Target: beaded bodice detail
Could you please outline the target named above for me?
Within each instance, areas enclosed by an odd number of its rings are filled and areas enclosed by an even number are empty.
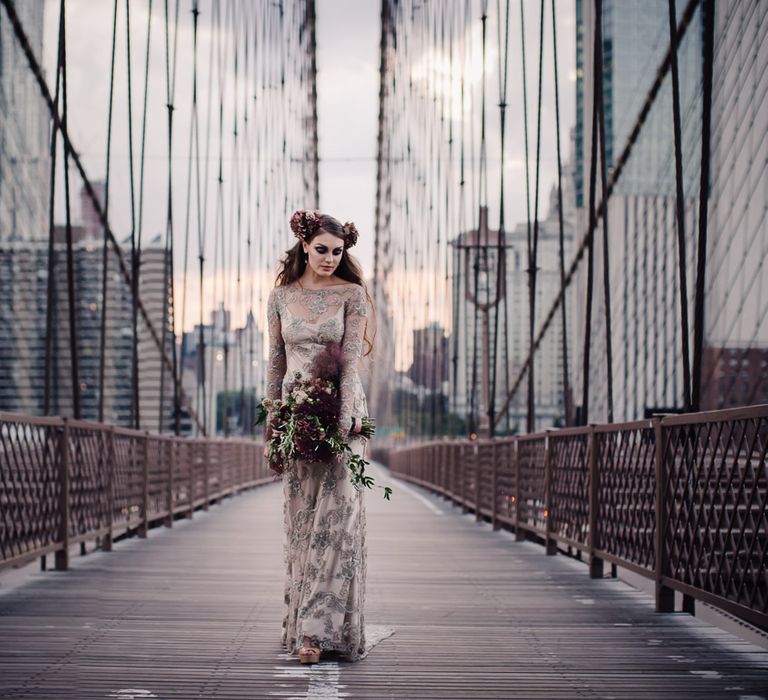
[[[355,283],[324,287],[319,289],[298,287],[291,285],[274,288],[270,293],[267,306],[267,315],[270,339],[267,372],[267,394],[269,398],[278,399],[284,396],[285,388],[297,370],[307,377],[316,354],[330,341],[340,342],[346,361],[340,380],[341,407],[340,426],[350,426],[352,415],[359,419],[368,412],[358,373],[358,365],[362,352],[367,312],[367,299],[363,288]]]

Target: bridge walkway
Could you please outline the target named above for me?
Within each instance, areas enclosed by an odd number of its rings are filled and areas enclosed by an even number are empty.
[[[543,548],[481,523],[440,498],[391,477],[385,468],[373,469],[378,482],[394,486],[393,501],[385,502],[379,492],[367,494],[368,562],[366,621],[373,636],[392,626],[395,630],[358,663],[328,661],[304,667],[281,651],[279,638],[282,612],[282,493],[278,482],[239,494],[166,528],[151,529],[147,539],[131,538],[116,543],[113,552],[98,551],[71,559],[70,571],[34,571],[23,584],[9,589],[0,575],[0,698],[88,699],[93,698],[221,698],[226,700],[284,698],[507,698],[768,698],[768,650],[686,614],[656,614],[649,594],[613,577],[591,581],[583,564],[564,556],[545,556]]]

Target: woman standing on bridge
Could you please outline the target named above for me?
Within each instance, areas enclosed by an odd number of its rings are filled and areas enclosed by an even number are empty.
[[[298,460],[276,470],[283,475],[286,574],[282,642],[289,654],[298,653],[301,663],[319,662],[321,650],[336,653],[348,660],[357,660],[367,654],[364,619],[366,562],[364,489],[358,489],[351,483],[345,460],[336,459],[326,463],[309,463]],[[310,376],[315,357],[329,343],[340,343],[345,358],[339,383],[341,402],[339,425],[350,432],[349,443],[355,453],[364,455],[367,441],[360,435],[362,417],[367,415],[366,398],[356,369],[365,344],[369,354],[373,346],[366,332],[369,299],[358,263],[347,253],[359,236],[353,223],[344,224],[317,211],[297,211],[291,219],[291,227],[299,241],[288,250],[268,300],[267,311],[270,346],[267,382],[268,399],[282,399],[296,370]]]

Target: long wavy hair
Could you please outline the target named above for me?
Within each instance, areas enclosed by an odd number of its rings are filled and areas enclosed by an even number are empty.
[[[346,245],[346,234],[342,225],[335,217],[324,214],[320,216],[320,224],[316,231],[305,241],[309,244],[317,235],[323,232],[328,233],[341,239],[345,244],[340,263],[333,274],[348,282],[360,285],[363,289],[375,321],[375,309],[364,281],[362,270],[358,262],[349,252]],[[298,240],[296,244],[287,250],[284,258],[279,261],[281,266],[276,278],[275,286],[287,286],[299,279],[305,271],[308,265],[304,257],[302,241]],[[367,348],[364,357],[372,352],[375,333],[369,337],[368,332],[370,324],[366,323],[364,338]]]

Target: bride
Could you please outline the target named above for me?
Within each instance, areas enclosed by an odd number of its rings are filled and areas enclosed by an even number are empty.
[[[286,568],[282,644],[290,654],[297,654],[302,663],[317,663],[323,651],[354,662],[367,654],[364,615],[366,561],[364,489],[357,489],[351,482],[345,460],[339,458],[327,463],[294,462],[277,468],[283,477],[285,538],[284,555]],[[317,211],[298,211],[291,217],[291,227],[298,240],[287,252],[268,300],[269,361],[267,371],[267,398],[282,399],[295,370],[309,377],[314,356],[330,342],[340,342],[345,359],[339,384],[341,400],[339,425],[350,433],[349,443],[355,453],[365,456],[367,440],[360,436],[361,418],[368,415],[366,399],[357,371],[358,360],[373,349],[366,332],[369,300],[360,267],[347,251],[357,242],[357,227]]]

